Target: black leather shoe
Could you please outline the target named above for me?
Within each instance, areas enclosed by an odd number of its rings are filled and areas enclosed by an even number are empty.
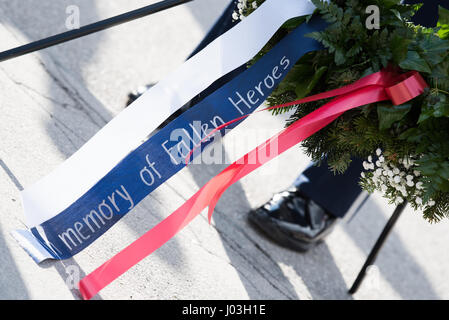
[[[293,187],[286,191],[276,194],[268,203],[257,209],[250,211],[249,216],[249,221],[260,229],[270,238],[279,244],[283,246],[297,251],[304,252],[316,245],[327,235],[331,232],[337,219],[328,213],[311,199],[302,194],[298,188]]]

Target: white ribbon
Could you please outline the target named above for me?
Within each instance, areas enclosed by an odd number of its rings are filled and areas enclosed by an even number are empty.
[[[113,119],[75,153],[52,172],[22,192],[22,199],[27,227],[35,227],[58,214],[68,207],[92,187],[126,156],[137,147],[168,117],[218,79],[247,62],[257,54],[284,22],[294,17],[311,14],[316,7],[308,0],[267,0],[252,14],[180,66],[176,71],[153,87]]]

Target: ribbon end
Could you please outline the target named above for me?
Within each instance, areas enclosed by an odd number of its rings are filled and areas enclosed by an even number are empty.
[[[213,205],[210,205],[208,211],[208,221],[210,226],[211,222],[211,221],[215,206],[216,205],[211,206]]]
[[[78,284],[79,292],[83,300],[90,300],[95,295],[91,293],[89,289],[89,286],[86,286],[83,281],[85,279],[82,279]]]
[[[14,230],[9,233],[37,264],[39,264],[45,260],[54,259],[54,257],[47,249],[42,246],[32,233],[28,230]]]

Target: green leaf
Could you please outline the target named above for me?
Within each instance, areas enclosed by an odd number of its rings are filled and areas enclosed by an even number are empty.
[[[433,112],[434,117],[449,117],[449,103],[440,103],[434,106],[435,111]]]
[[[415,51],[408,51],[407,54],[406,59],[399,63],[399,65],[402,69],[419,71],[420,72],[431,73],[431,70],[429,66],[425,60]]]
[[[445,79],[448,80],[449,80],[449,59],[445,59],[447,60],[435,66],[432,72],[431,76],[434,78],[441,78],[440,81]]]
[[[346,61],[345,55],[343,51],[340,49],[336,49],[335,54],[335,61],[336,65],[341,65],[345,63]]]
[[[398,138],[401,140],[411,140],[418,135],[419,135],[419,131],[418,128],[412,128],[408,129],[400,134]]]
[[[309,64],[296,64],[279,85],[277,89],[277,94],[280,94],[291,91],[295,91],[298,82],[307,81],[313,76],[313,67]]]
[[[401,21],[403,20],[399,11],[394,9],[390,9],[391,12],[395,15],[397,19]]]
[[[442,39],[449,39],[449,10],[446,9],[440,6],[439,7],[439,19],[437,25],[438,28],[440,28],[438,32],[439,37]]]
[[[397,65],[407,57],[408,47],[411,42],[411,39],[408,39],[403,37],[396,34],[391,40],[391,47],[393,56],[393,60]]]
[[[306,17],[302,16],[303,17],[296,17],[289,20],[282,25],[282,28],[284,28],[288,30],[291,30],[297,27],[306,21]]]
[[[437,94],[430,99],[423,107],[419,118],[417,123],[421,123],[431,117],[439,118],[440,117],[449,117],[449,102],[444,94]]]
[[[322,76],[327,70],[327,66],[321,66],[315,73],[312,78],[304,78],[304,81],[298,82],[298,83],[295,89],[295,92],[297,96],[297,99],[301,99],[309,94],[313,89]]]
[[[382,2],[383,6],[386,6],[384,7],[389,8],[399,4],[402,1],[400,0],[383,0]]]
[[[439,186],[441,190],[445,192],[449,192],[449,181],[445,180],[443,180],[443,181]]]
[[[432,117],[433,113],[433,110],[430,109],[432,108],[424,107],[422,110],[417,123],[419,124]]]
[[[449,50],[449,42],[436,37],[431,34],[427,34],[419,43],[421,47],[420,56],[425,58],[426,61],[432,65],[440,64],[444,59],[446,55]]]
[[[411,110],[412,104],[405,104],[397,106],[391,106],[391,104],[383,104],[379,103],[377,109],[378,116],[379,120],[379,129],[384,130],[389,129],[392,125],[394,123],[403,119],[406,114]]]

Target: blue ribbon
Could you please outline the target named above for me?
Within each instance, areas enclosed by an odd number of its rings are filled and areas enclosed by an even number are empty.
[[[149,194],[185,166],[184,158],[178,151],[184,154],[205,136],[206,126],[210,129],[241,116],[253,112],[269,95],[293,66],[305,53],[321,49],[320,45],[314,40],[303,35],[314,31],[323,29],[325,25],[321,19],[313,19],[307,24],[303,24],[290,33],[271,50],[252,66],[164,127],[126,157],[93,187],[69,207],[56,216],[37,227],[31,228],[32,233],[43,247],[56,259],[65,259],[71,257],[88,246],[110,228]],[[191,141],[187,147],[179,139],[183,135]],[[173,133],[179,133],[177,139],[173,139]],[[233,123],[228,129],[235,127],[239,123]],[[201,120],[201,127],[197,124]]]

